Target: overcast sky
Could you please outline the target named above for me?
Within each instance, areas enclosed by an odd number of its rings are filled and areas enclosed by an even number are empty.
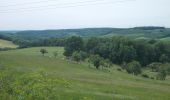
[[[0,30],[11,30],[46,29],[59,29],[78,28],[107,27],[124,27],[147,26],[161,26],[170,27],[170,0],[0,0]]]

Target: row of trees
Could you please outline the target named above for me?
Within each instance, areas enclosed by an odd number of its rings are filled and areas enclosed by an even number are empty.
[[[154,40],[142,41],[144,40],[134,40],[123,37],[104,38],[91,38],[87,40],[84,40],[80,37],[72,36],[74,37],[69,38],[66,40],[64,56],[71,57],[74,52],[77,51],[77,52],[81,51],[85,52],[89,55],[98,55],[101,57],[105,59],[109,59],[112,62],[116,64],[123,64],[124,62],[127,63],[134,61],[134,60],[139,62],[142,66],[145,66],[153,62],[159,62],[163,63],[170,62],[170,43],[166,42],[162,42]]]
[[[80,37],[73,36],[73,37],[68,38],[65,43],[65,50],[64,55],[68,58],[73,58],[73,60],[78,61],[82,61],[88,57],[90,63],[92,63],[97,69],[101,66],[109,65],[109,63],[119,64],[124,66],[124,69],[126,69],[128,73],[132,73],[132,74],[136,75],[141,73],[141,68],[146,66],[155,62],[164,63],[169,63],[170,61],[170,43],[166,42],[162,42],[154,40],[149,40],[145,41],[141,40],[135,40],[123,37],[102,38],[92,38],[86,39],[84,40]]]
[[[152,72],[157,72],[158,73],[156,77],[157,79],[161,80],[165,80],[166,76],[169,75],[170,75],[170,64],[166,63],[163,63],[155,62],[150,64],[146,67],[149,67],[150,68]]]
[[[65,40],[67,39],[63,38],[51,38],[47,39],[43,39],[31,40],[15,39],[12,39],[11,41],[16,44],[18,44],[20,48],[34,47],[41,46],[64,46],[65,44]]]
[[[112,62],[117,64],[121,64],[125,62],[128,63],[134,60],[139,61],[142,66],[145,66],[153,62],[161,62],[165,63],[166,62],[170,62],[170,43],[156,41],[154,40],[144,41],[138,40],[134,40],[122,37],[115,37],[111,38],[93,38],[89,39],[85,45],[85,51],[86,51],[91,54],[98,54],[102,57],[107,58],[112,61]]]
[[[16,37],[9,33],[4,32],[0,32],[0,39],[2,39],[6,40],[11,41],[15,44],[19,45],[18,49],[19,48],[25,48],[30,47],[45,46],[64,46],[65,44],[66,38],[40,38],[36,39],[32,38],[29,38],[26,40],[19,38]],[[0,48],[0,51],[10,50],[12,48]],[[5,35],[6,34],[8,35]]]

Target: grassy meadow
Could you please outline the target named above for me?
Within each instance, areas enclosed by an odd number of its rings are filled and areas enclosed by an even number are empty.
[[[5,40],[1,39],[0,40],[0,48],[17,48],[18,46],[14,44],[10,41]]]
[[[115,65],[111,68],[107,70],[96,70],[95,68],[91,67],[86,63],[79,64],[65,60],[63,55],[63,51],[64,51],[62,47],[36,47],[34,48],[30,48],[14,50],[4,51],[0,51],[0,96],[1,100],[170,100],[170,79],[169,75],[165,81],[154,80],[150,79],[146,79],[139,76],[134,76],[129,74],[124,71],[117,71],[117,66]],[[49,53],[44,55],[46,56],[42,56],[39,51],[41,48],[45,48]],[[53,57],[53,52],[58,51],[57,58]]]

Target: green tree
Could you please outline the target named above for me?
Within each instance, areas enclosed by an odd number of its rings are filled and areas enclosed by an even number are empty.
[[[76,52],[73,52],[72,57],[73,60],[77,62],[80,62],[81,60],[81,56],[79,52],[78,51],[74,51]]]
[[[136,51],[132,43],[132,41],[126,38],[122,37],[113,37],[111,40],[109,48],[110,51],[108,52],[110,53],[109,56],[110,59],[113,63],[120,64],[124,62],[130,62],[136,58]]]
[[[47,53],[49,52],[45,49],[40,49],[40,51],[43,56]]]
[[[99,39],[94,37],[93,37],[89,39],[88,40],[86,44],[86,51],[93,54],[97,51],[95,51],[97,46],[99,42]]]
[[[126,68],[127,72],[132,74],[137,75],[141,73],[141,66],[139,62],[137,61],[133,61],[129,63],[128,63]]]
[[[81,57],[81,61],[84,61],[88,56],[88,54],[86,52],[82,51],[79,52]]]
[[[91,55],[90,58],[91,61],[96,68],[96,69],[100,69],[99,68],[102,63],[102,61],[103,59],[98,55]]]
[[[81,51],[76,51],[74,52],[73,52],[72,56],[73,60],[77,61],[78,62],[83,61],[87,58],[87,54],[85,52]]]
[[[137,60],[144,66],[145,66],[151,63],[152,62],[157,62],[155,48],[155,46],[146,42],[140,41],[136,41],[138,42],[134,42],[136,51],[137,53],[137,59],[135,60]]]
[[[121,63],[124,62],[129,62],[135,59],[136,55],[136,50],[132,47],[134,46],[131,46],[121,45],[119,49],[119,55],[121,59]]]
[[[65,48],[63,49],[65,49],[64,54],[67,58],[68,57],[72,56],[72,55],[74,51],[78,51],[83,50],[84,43],[83,42],[82,38],[81,37],[73,36],[69,38],[66,40]]]

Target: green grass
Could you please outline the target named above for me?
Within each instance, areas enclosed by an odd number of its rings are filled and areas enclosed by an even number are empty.
[[[35,48],[31,48],[15,50],[6,51],[0,52],[0,93],[0,97],[5,100],[27,100],[25,99],[34,100],[49,100],[47,99],[54,100],[170,100],[170,77],[168,77],[166,81],[162,81],[147,79],[141,77],[128,74],[124,71],[121,72],[116,70],[117,66],[116,65],[111,68],[110,71],[106,70],[97,70],[92,67],[89,68],[88,64],[84,63],[80,64],[69,62],[63,59],[65,57],[62,55],[63,51],[63,47],[37,47]],[[46,48],[49,53],[44,56],[41,55],[39,51],[42,48]],[[54,51],[59,51],[59,56],[55,59],[52,54]]]
[[[162,38],[159,40],[164,41],[170,41],[170,37],[165,37],[167,38]]]
[[[18,46],[14,44],[10,41],[5,40],[1,39],[0,40],[0,48],[17,48]]]

